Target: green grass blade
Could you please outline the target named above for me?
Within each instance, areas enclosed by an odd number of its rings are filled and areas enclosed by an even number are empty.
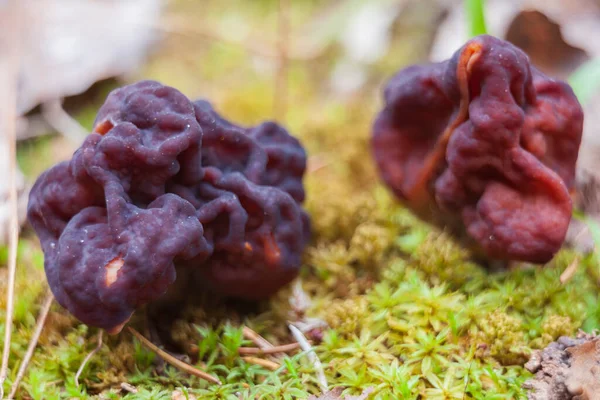
[[[486,34],[487,32],[484,11],[485,4],[485,0],[465,0],[464,2],[467,19],[469,27],[469,37],[473,37],[479,35]]]
[[[573,89],[579,100],[584,105],[600,88],[600,57],[586,62],[579,67],[569,78],[569,83]]]

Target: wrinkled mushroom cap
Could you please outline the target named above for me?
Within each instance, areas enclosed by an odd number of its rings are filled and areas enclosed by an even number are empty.
[[[144,81],[112,91],[99,112],[92,132],[70,160],[48,170],[39,177],[30,194],[28,218],[40,239],[45,256],[45,268],[49,284],[58,302],[83,322],[117,333],[137,308],[161,297],[176,279],[176,266],[194,269],[202,278],[198,287],[224,295],[251,299],[269,296],[296,276],[300,265],[300,257],[309,235],[309,218],[300,206],[304,195],[302,180],[307,158],[301,144],[276,123],[266,123],[253,128],[237,127],[218,116],[206,102],[194,104],[177,90],[152,81]]]
[[[562,245],[571,216],[572,206],[570,192],[573,188],[576,162],[582,133],[583,113],[575,95],[566,83],[549,78],[530,65],[526,55],[510,43],[485,35],[470,40],[448,60],[442,63],[412,66],[401,71],[390,80],[385,90],[385,106],[374,123],[372,142],[373,153],[383,180],[419,216],[469,240],[476,249],[490,259],[515,260],[542,263],[549,261]]]

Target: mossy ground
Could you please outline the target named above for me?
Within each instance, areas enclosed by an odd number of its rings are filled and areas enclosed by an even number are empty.
[[[290,61],[286,124],[304,143],[310,155],[309,170],[305,181],[308,195],[306,206],[313,220],[314,239],[306,251],[299,282],[310,303],[300,307],[292,288],[287,288],[270,301],[245,311],[227,304],[187,307],[172,327],[173,340],[201,368],[217,376],[225,384],[218,386],[193,378],[172,367],[157,364],[155,355],[140,345],[126,330],[114,337],[104,337],[104,345],[85,368],[78,388],[73,379],[83,359],[96,346],[97,330],[78,323],[57,305],[53,306],[41,338],[18,395],[21,399],[103,398],[170,399],[174,390],[202,399],[275,398],[305,398],[320,391],[313,365],[302,352],[277,359],[281,367],[276,372],[244,361],[238,354],[238,347],[251,345],[241,333],[246,324],[276,345],[293,341],[286,322],[311,319],[324,320],[329,328],[316,328],[308,334],[320,359],[330,387],[342,387],[350,395],[372,387],[372,399],[512,399],[526,396],[521,385],[530,375],[522,366],[533,349],[541,348],[559,336],[574,334],[578,328],[590,330],[600,326],[599,283],[595,259],[564,250],[546,267],[520,267],[493,273],[470,261],[468,253],[442,232],[425,225],[398,203],[378,182],[367,147],[371,121],[380,103],[380,82],[402,66],[425,59],[430,38],[428,6],[421,2],[407,11],[411,17],[394,28],[395,33],[388,56],[368,68],[368,81],[360,92],[344,96],[332,94],[327,80],[343,52],[334,41],[315,59]],[[153,78],[176,87],[191,97],[207,97],[228,118],[246,124],[273,117],[275,63],[235,45],[204,38],[169,35],[138,76],[130,79]],[[27,347],[46,290],[42,254],[32,231],[24,230],[19,246],[15,317],[8,388]],[[276,1],[207,1],[197,23],[226,31],[232,27],[252,32],[266,39],[276,30]],[[23,144],[19,151],[19,163],[30,178],[70,152],[56,151],[68,147],[64,139],[54,136]],[[310,20],[328,1],[306,1],[292,4],[292,23],[298,26]],[[2,252],[0,274],[0,320],[5,321],[6,250]],[[94,101],[76,114],[83,124],[89,126],[100,103]],[[198,11],[193,2],[178,2],[169,11],[185,16]],[[563,285],[558,277],[573,262],[580,264],[574,276]],[[123,381],[137,387],[137,393],[127,393],[119,388]]]

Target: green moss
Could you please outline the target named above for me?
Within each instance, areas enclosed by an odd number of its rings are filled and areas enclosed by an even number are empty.
[[[474,329],[476,333],[472,335],[472,341],[477,344],[480,356],[484,357],[488,355],[494,358],[504,365],[521,365],[525,363],[529,354],[521,321],[516,317],[509,315],[501,310],[497,310],[486,316],[476,323]]]

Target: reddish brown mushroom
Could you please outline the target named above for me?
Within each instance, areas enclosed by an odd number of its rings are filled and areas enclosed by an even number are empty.
[[[491,259],[518,260],[540,263],[549,261],[563,243],[572,212],[571,193],[574,183],[575,166],[582,133],[583,112],[572,90],[566,83],[549,78],[530,65],[526,54],[509,43],[490,36],[479,36],[466,43],[451,59],[441,63],[408,67],[395,75],[385,89],[385,107],[375,120],[372,142],[374,156],[383,179],[396,195],[422,218],[448,229],[456,235],[466,237],[480,253]]]

